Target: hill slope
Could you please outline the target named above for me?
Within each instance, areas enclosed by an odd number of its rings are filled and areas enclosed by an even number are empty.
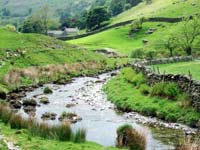
[[[200,4],[199,0],[184,0],[186,1],[180,0],[153,0],[153,3],[148,5],[143,2],[144,3],[141,3],[135,7],[131,8],[131,9],[120,14],[112,19],[112,24],[113,24],[129,20],[141,17],[164,17],[175,17],[186,16],[194,14],[199,13],[200,8]]]

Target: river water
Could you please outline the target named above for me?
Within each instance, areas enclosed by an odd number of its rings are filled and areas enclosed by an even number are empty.
[[[60,123],[58,118],[64,111],[69,112],[73,112],[82,117],[82,121],[76,123],[71,126],[75,130],[79,128],[85,128],[87,132],[87,141],[93,141],[105,146],[115,146],[116,135],[116,131],[119,126],[125,124],[130,124],[137,130],[146,134],[147,139],[148,143],[147,146],[147,150],[169,150],[174,149],[174,145],[179,138],[183,138],[183,134],[182,130],[191,130],[192,133],[194,130],[185,126],[177,124],[169,124],[158,120],[154,118],[145,117],[134,112],[130,113],[121,113],[117,112],[115,107],[112,103],[108,101],[106,96],[102,90],[103,85],[111,78],[111,72],[109,73],[102,74],[96,77],[82,77],[73,79],[72,83],[64,85],[60,85],[50,84],[44,86],[26,94],[27,96],[23,99],[35,99],[39,104],[39,98],[44,96],[49,98],[50,103],[46,105],[41,104],[41,106],[36,108],[36,112],[35,117],[41,122],[41,116],[46,112],[51,112],[57,114],[57,119],[53,121],[46,121],[51,124],[56,124]],[[53,93],[48,95],[43,95],[43,90],[46,86],[50,87],[53,91]],[[144,124],[150,123],[154,124],[158,124],[164,127],[150,127]],[[72,104],[70,103],[77,104],[73,107],[67,108],[65,104]],[[21,108],[20,112],[23,116],[27,117],[28,115]],[[181,130],[174,130],[166,128],[171,126]]]

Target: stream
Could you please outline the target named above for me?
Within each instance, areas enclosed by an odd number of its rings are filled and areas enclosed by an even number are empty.
[[[87,135],[86,139],[89,141],[93,141],[105,146],[115,146],[115,141],[117,136],[116,131],[119,126],[125,124],[130,124],[137,130],[141,132],[145,132],[147,139],[147,150],[171,150],[175,149],[174,145],[179,141],[177,140],[184,138],[184,132],[195,132],[195,130],[183,125],[174,123],[174,124],[167,123],[156,119],[156,118],[145,117],[139,114],[134,112],[128,113],[120,113],[116,110],[115,105],[108,101],[106,96],[102,90],[103,85],[110,79],[112,78],[112,72],[102,74],[96,77],[81,77],[73,79],[72,83],[64,85],[47,84],[42,87],[38,88],[31,92],[26,93],[27,96],[22,99],[35,99],[39,104],[39,98],[44,97],[48,97],[50,103],[46,105],[42,104],[36,108],[35,117],[38,121],[42,121],[41,116],[46,112],[50,112],[58,114],[56,120],[52,121],[45,121],[51,124],[57,124],[61,122],[57,119],[64,111],[69,112],[73,112],[82,118],[82,120],[72,125],[73,130],[80,128],[86,129]],[[44,95],[42,90],[47,86],[53,90],[53,94]],[[22,108],[19,112],[25,117],[29,117]],[[75,106],[67,108],[65,104],[75,104]]]

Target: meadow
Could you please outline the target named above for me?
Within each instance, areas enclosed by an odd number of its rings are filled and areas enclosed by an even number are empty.
[[[189,72],[192,76],[192,78],[199,80],[200,80],[200,61],[193,61],[191,62],[184,62],[172,64],[168,64],[154,65],[154,67],[158,67],[161,73],[167,73],[178,74],[189,75]]]

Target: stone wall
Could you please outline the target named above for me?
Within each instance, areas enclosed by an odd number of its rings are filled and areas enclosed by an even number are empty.
[[[158,59],[146,61],[139,61],[135,62],[133,66],[135,71],[143,73],[147,79],[149,85],[152,85],[156,83],[164,81],[169,82],[173,82],[177,83],[177,84],[182,91],[188,93],[192,100],[192,105],[199,113],[200,111],[200,81],[199,81],[192,79],[192,76],[189,76],[177,74],[178,75],[170,74],[163,74],[157,73],[151,69],[149,65],[162,64],[172,63],[181,62],[191,61],[194,59],[191,57],[175,57],[171,58],[168,58]],[[158,71],[156,72],[159,72],[159,68]]]
[[[76,39],[84,37],[98,33],[109,29],[118,27],[126,25],[131,23],[135,20],[130,20],[126,21],[114,24],[115,25],[111,25],[100,29],[93,31],[87,33],[74,36],[63,37],[59,37],[58,39],[63,40],[69,40]],[[163,22],[174,23],[182,21],[183,18],[173,18],[157,17],[151,17],[153,18],[148,18],[143,21],[146,22]]]

